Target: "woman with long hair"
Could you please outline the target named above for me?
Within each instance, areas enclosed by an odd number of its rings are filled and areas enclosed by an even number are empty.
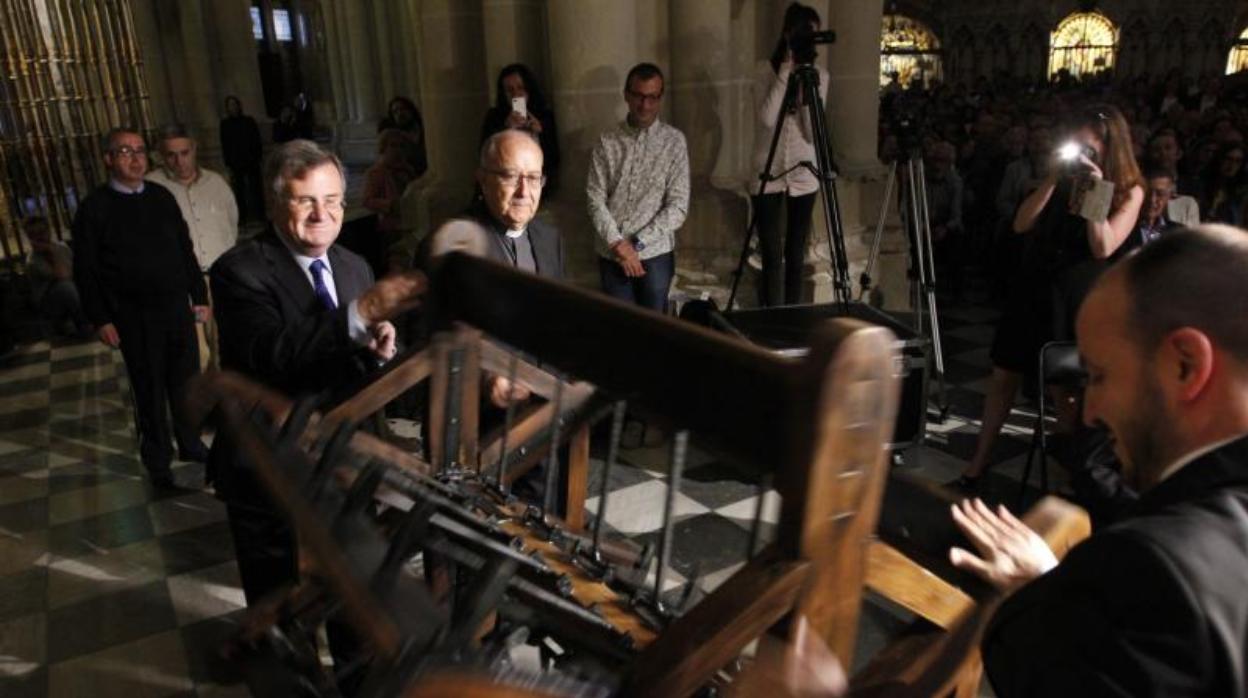
[[[1241,144],[1233,143],[1221,148],[1206,167],[1201,177],[1201,189],[1200,208],[1203,222],[1216,222],[1239,226],[1243,220],[1240,206],[1248,181],[1248,170],[1244,168],[1246,150]]]
[[[802,276],[813,208],[819,184],[814,174],[799,163],[816,161],[813,131],[806,105],[810,99],[826,100],[829,78],[827,72],[816,66],[819,78],[818,95],[799,94],[787,113],[781,113],[790,76],[801,56],[794,57],[793,40],[797,35],[817,31],[821,18],[813,8],[796,2],[789,5],[785,13],[782,31],[770,61],[760,67],[755,85],[758,118],[754,144],[755,172],[761,173],[766,164],[770,146],[777,124],[783,119],[777,148],[761,194],[753,196],[754,214],[759,235],[763,277],[759,289],[761,306],[794,304],[801,302]],[[746,184],[750,192],[758,192],[759,176],[755,176]],[[786,217],[786,229],[781,231],[781,209]]]
[[[406,136],[406,149],[408,153],[408,161],[416,178],[421,176],[428,170],[428,163],[423,121],[420,111],[411,99],[401,96],[396,96],[390,100],[387,109],[387,114],[379,123],[377,129],[379,136],[387,130],[398,130]]]
[[[1117,108],[1100,104],[1078,112],[1070,124],[1070,139],[1079,151],[1074,160],[1055,156],[1039,186],[1024,198],[1015,213],[1012,229],[1029,237],[1022,269],[996,331],[991,353],[993,370],[975,454],[955,485],[965,490],[975,490],[991,456],[992,448],[1009,413],[1024,376],[1035,370],[1041,347],[1048,341],[1074,339],[1073,327],[1078,307],[1112,254],[1125,242],[1135,224],[1144,198],[1142,175],[1134,157],[1130,128]],[[1100,179],[1114,185],[1108,215],[1104,220],[1086,219],[1077,213],[1078,193]],[[1058,401],[1061,426],[1073,427],[1072,401]]]
[[[528,131],[538,138],[543,154],[543,171],[548,180],[543,190],[544,197],[549,198],[556,188],[560,156],[555,118],[532,71],[523,63],[513,63],[501,69],[496,82],[496,97],[494,106],[487,111],[481,129],[481,143],[495,133],[510,128],[514,128]],[[524,111],[516,109],[518,99],[524,99]]]

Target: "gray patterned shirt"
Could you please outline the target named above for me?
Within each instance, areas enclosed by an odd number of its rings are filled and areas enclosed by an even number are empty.
[[[673,251],[675,244],[675,232],[684,222],[688,207],[690,189],[688,156],[685,138],[679,130],[657,120],[647,129],[637,129],[624,121],[603,135],[592,152],[587,184],[588,209],[595,232],[595,250],[602,256],[611,258],[610,246],[621,239],[633,236],[641,243],[640,258],[648,259]]]

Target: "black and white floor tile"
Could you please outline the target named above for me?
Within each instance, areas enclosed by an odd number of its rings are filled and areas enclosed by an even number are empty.
[[[35,342],[0,363],[0,696],[65,696],[248,695],[237,674],[219,658],[217,649],[236,623],[244,604],[223,506],[208,492],[195,491],[202,483],[202,465],[175,464],[176,477],[189,491],[168,497],[149,488],[137,456],[125,371],[117,354],[97,343]],[[760,492],[756,475],[706,455],[693,444],[675,502],[675,540],[668,589],[674,591],[694,579],[701,590],[711,590],[738,569],[749,543]],[[996,312],[982,307],[964,307],[942,314],[950,412],[946,421],[929,424],[927,444],[908,453],[902,466],[938,481],[955,478],[972,452],[990,369],[987,353]],[[642,543],[657,544],[665,499],[669,448],[652,428],[643,435],[635,422],[628,442],[648,441],[645,447],[624,448],[610,478],[605,521],[607,530]],[[1011,502],[1029,443],[1031,418],[1024,407],[1015,413],[998,448],[989,493]],[[762,538],[770,536],[780,507],[777,495],[764,493]],[[587,509],[598,513],[602,462],[594,458]],[[867,619],[877,634],[885,634],[898,622],[884,613],[870,612]]]

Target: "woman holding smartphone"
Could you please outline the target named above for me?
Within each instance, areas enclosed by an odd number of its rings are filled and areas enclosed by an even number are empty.
[[[758,118],[754,146],[755,172],[761,172],[766,165],[770,146],[777,124],[783,119],[779,141],[763,192],[752,199],[759,237],[763,279],[759,289],[760,303],[764,307],[799,303],[802,299],[802,275],[813,208],[819,184],[814,174],[798,163],[817,162],[807,104],[810,99],[825,100],[829,81],[828,73],[818,66],[819,83],[817,95],[799,94],[787,113],[781,113],[789,79],[796,66],[791,40],[797,34],[818,31],[820,17],[812,7],[793,2],[785,12],[783,29],[770,61],[761,66],[755,85]],[[759,177],[753,177],[746,185],[751,193],[758,193]],[[781,231],[781,210],[786,218],[786,229]]]
[[[1074,339],[1073,327],[1078,307],[1112,254],[1122,245],[1135,225],[1144,198],[1143,179],[1133,154],[1130,128],[1117,108],[1103,104],[1080,111],[1071,124],[1071,138],[1055,152],[1046,177],[1019,205],[1013,223],[1013,231],[1029,236],[1023,266],[997,329],[991,352],[993,370],[976,451],[961,477],[953,483],[964,490],[976,489],[1024,376],[1035,372],[1041,347],[1049,341]],[[1086,218],[1079,213],[1089,210],[1083,198],[1111,188],[1108,215]],[[1061,414],[1061,408],[1075,406],[1071,400],[1058,401],[1059,423],[1068,428],[1073,425],[1073,414]]]
[[[497,79],[495,105],[487,111],[481,129],[481,143],[495,133],[510,128],[526,130],[538,138],[543,152],[544,162],[543,170],[548,180],[542,192],[546,198],[552,195],[555,189],[560,156],[555,119],[531,70],[522,63],[506,65],[500,72]]]

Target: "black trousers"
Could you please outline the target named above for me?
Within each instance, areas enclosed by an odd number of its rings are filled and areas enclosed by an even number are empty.
[[[284,519],[270,511],[252,506],[227,503],[227,514],[246,602],[250,608],[267,595],[289,585],[296,584],[299,578],[296,538],[293,531]],[[347,674],[342,673],[345,667],[359,664],[359,660],[365,651],[349,624],[336,613],[327,619],[325,624],[328,643],[339,677],[339,688],[345,697],[354,695],[367,674],[367,664],[362,665]]]
[[[179,448],[186,452],[200,451],[204,448],[197,430],[182,418],[183,389],[187,380],[199,372],[199,359],[192,312],[188,305],[183,303],[159,306],[125,305],[114,313],[114,323],[121,339],[121,351],[129,376],[135,402],[136,426],[140,439],[140,458],[151,474],[167,473],[174,455],[171,437],[176,438]],[[171,429],[169,416],[170,409],[175,418]]]
[[[753,197],[762,261],[762,282],[759,287],[760,305],[764,307],[796,304],[802,302],[802,274],[816,193],[794,197],[780,192]],[[785,206],[787,225],[782,234],[780,215],[781,205]]]

